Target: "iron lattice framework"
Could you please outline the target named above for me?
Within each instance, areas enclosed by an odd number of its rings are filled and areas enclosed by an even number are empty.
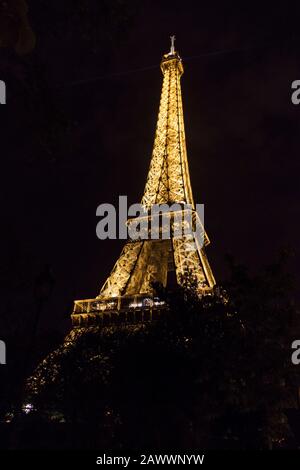
[[[160,233],[156,238],[150,236],[146,239],[129,240],[125,245],[111,273],[95,299],[76,301],[72,317],[74,326],[80,326],[97,322],[111,321],[112,318],[128,320],[133,318],[144,320],[150,318],[154,311],[158,312],[165,307],[164,302],[154,296],[153,282],[158,282],[167,287],[181,283],[187,274],[194,279],[200,294],[208,293],[216,283],[205,253],[205,246],[209,245],[209,240],[199,220],[194,204],[190,180],[186,147],[180,79],[183,73],[182,59],[174,49],[174,39],[170,52],[163,57],[161,64],[163,83],[155,139],[151,161],[142,201],[145,210],[150,214],[154,204],[176,205],[176,210],[168,212],[172,229],[170,239],[163,239]],[[180,238],[173,236],[175,223],[188,224],[192,228],[197,221],[203,229],[204,247],[191,229],[187,230]],[[191,213],[187,223],[182,217],[185,206],[189,205]],[[149,215],[151,227],[153,218]]]

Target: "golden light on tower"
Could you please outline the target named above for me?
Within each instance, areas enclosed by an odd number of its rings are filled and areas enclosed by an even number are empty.
[[[165,308],[163,302],[156,298],[153,289],[153,282],[158,282],[165,286],[169,286],[171,278],[180,284],[185,276],[189,275],[195,279],[199,292],[203,294],[210,292],[215,284],[215,280],[205,253],[205,248],[210,241],[204,232],[204,246],[200,245],[192,232],[179,238],[172,236],[168,239],[149,239],[129,240],[125,245],[120,256],[96,298],[76,301],[72,317],[74,326],[81,326],[98,323],[111,319],[131,318],[133,313],[140,316],[141,320],[148,318],[154,312]],[[186,205],[191,207],[192,219],[197,219],[191,185],[187,157],[181,89],[180,80],[184,70],[181,58],[175,49],[175,36],[171,36],[171,45],[170,52],[164,55],[161,62],[161,68],[163,75],[163,82],[154,143],[150,166],[142,199],[142,205],[150,213],[152,207],[157,204],[180,205],[183,213]]]

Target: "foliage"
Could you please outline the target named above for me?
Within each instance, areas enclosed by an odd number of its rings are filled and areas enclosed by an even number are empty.
[[[184,287],[171,295],[157,285],[159,295],[169,302],[169,311],[151,324],[100,329],[76,330],[69,335],[63,345],[42,362],[30,381],[28,400],[35,406],[37,416],[52,420],[58,417],[68,423],[88,423],[91,434],[99,433],[99,447],[103,442],[99,428],[109,429],[105,436],[111,447],[144,448],[187,448],[206,447],[268,448],[286,445],[291,436],[285,410],[296,407],[297,368],[291,364],[291,343],[295,336],[300,317],[291,300],[292,283],[284,268],[284,260],[281,259],[258,275],[250,276],[245,269],[231,262],[231,279],[224,288],[218,288],[213,295],[199,299],[188,278]]]
[[[0,1],[0,47],[13,48],[17,54],[22,55],[31,52],[35,45],[35,35],[31,28],[28,18],[28,8],[26,0],[10,0],[9,2],[5,1]]]

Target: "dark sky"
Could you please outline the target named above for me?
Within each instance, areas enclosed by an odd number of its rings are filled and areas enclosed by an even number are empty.
[[[300,9],[291,2],[240,2],[239,6],[222,2],[159,1],[104,2],[105,5],[117,5],[115,14],[108,7],[94,17],[95,1],[90,0],[91,9],[82,14],[72,9],[72,2],[30,2],[29,21],[38,41],[30,54],[19,56],[10,48],[0,50],[0,77],[8,83],[8,104],[1,108],[2,218],[2,287],[6,298],[17,298],[14,314],[22,316],[30,304],[36,277],[45,264],[50,263],[55,279],[55,286],[44,315],[44,324],[67,325],[73,298],[94,298],[115,263],[123,244],[119,241],[101,241],[96,238],[96,207],[103,202],[115,203],[119,195],[127,194],[130,203],[139,202],[144,186],[152,149],[162,81],[159,65],[162,54],[169,50],[169,34],[177,34],[176,46],[183,59],[185,72],[182,78],[182,88],[189,163],[195,202],[205,204],[206,229],[211,240],[207,253],[217,280],[222,280],[226,274],[225,253],[232,253],[238,261],[254,269],[272,261],[281,247],[288,246],[297,251],[291,267],[298,275],[299,193],[300,108],[291,104],[291,82],[300,78]]]

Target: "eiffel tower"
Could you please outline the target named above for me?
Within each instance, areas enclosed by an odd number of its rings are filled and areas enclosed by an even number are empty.
[[[104,325],[119,321],[134,322],[151,320],[155,314],[160,314],[168,307],[154,292],[153,283],[158,282],[169,290],[183,283],[184,276],[189,275],[195,280],[199,295],[209,294],[216,283],[205,253],[205,248],[210,242],[200,221],[204,243],[200,244],[193,231],[183,234],[180,238],[173,236],[175,231],[171,230],[169,239],[165,239],[161,236],[150,236],[146,239],[128,240],[112,270],[96,298],[75,301],[72,319],[73,327],[83,327],[91,325]],[[147,179],[141,203],[149,215],[153,206],[157,204],[166,204],[171,207],[169,213],[170,224],[174,227],[175,212],[172,208],[174,204],[182,215],[186,207],[190,208],[190,223],[193,227],[199,219],[194,203],[188,167],[180,80],[183,73],[182,61],[174,45],[175,36],[171,36],[171,47],[169,52],[163,56],[161,63],[163,78],[162,89],[154,145]],[[153,217],[148,217],[152,224]]]

